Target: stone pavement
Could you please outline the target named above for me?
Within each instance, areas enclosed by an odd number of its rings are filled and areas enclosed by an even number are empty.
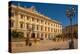
[[[68,49],[69,47],[69,41],[68,40],[66,41],[60,41],[56,42],[51,40],[41,40],[41,41],[35,44],[34,44],[31,46],[30,47],[25,45],[24,47],[15,48],[14,47],[13,52],[30,52],[33,51],[31,52],[36,51],[42,51],[55,50]],[[77,47],[78,41],[75,39],[74,42],[75,50]]]

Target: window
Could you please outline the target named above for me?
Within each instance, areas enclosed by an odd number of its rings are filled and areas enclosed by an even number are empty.
[[[53,32],[53,28],[51,28],[51,32]]]
[[[49,26],[49,23],[48,24]]]
[[[43,27],[42,25],[41,28],[41,32],[43,28]]]
[[[43,23],[43,20],[41,20],[41,23]]]
[[[35,38],[35,33],[32,33],[31,38]]]
[[[29,22],[27,25],[27,30],[29,27]]]
[[[28,28],[28,24],[26,22],[26,30]]]
[[[37,22],[39,22],[39,19],[37,19]]]
[[[41,38],[43,38],[43,33],[41,33]]]
[[[53,24],[50,25],[53,26]]]
[[[47,27],[45,27],[45,32],[47,29]]]
[[[32,30],[35,30],[35,24],[32,24]]]
[[[32,21],[35,21],[34,17],[33,19],[32,17]]]
[[[47,34],[45,34],[45,38],[47,38]]]
[[[10,23],[11,27],[14,27],[14,21],[12,19]]]
[[[38,31],[38,25],[36,25],[37,29]]]
[[[14,12],[11,12],[11,15],[9,16],[14,17],[15,13],[14,15]]]
[[[57,29],[58,34],[59,33],[59,29]]]
[[[27,20],[29,20],[29,16],[27,16]]]
[[[22,16],[21,14],[21,19],[24,18],[23,14]]]
[[[23,22],[20,22],[20,28],[23,28]]]
[[[47,22],[44,23],[47,24]]]
[[[54,29],[54,32],[56,32],[56,29]]]
[[[50,31],[50,28],[48,26],[48,31]]]
[[[30,22],[29,24],[28,22],[26,26],[29,31],[30,28]]]
[[[39,30],[39,25],[37,25],[37,30]]]

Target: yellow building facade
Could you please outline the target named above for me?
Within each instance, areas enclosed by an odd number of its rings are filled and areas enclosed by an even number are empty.
[[[53,20],[52,19],[48,17],[43,15],[43,14],[37,12],[34,6],[30,7],[31,8],[22,7],[14,5],[11,5],[9,8],[11,9],[10,14],[11,14],[9,19],[11,22],[11,28],[9,29],[14,30],[20,31],[24,33],[24,37],[26,37],[27,39],[28,36],[33,39],[34,38],[39,38],[37,39],[43,38],[45,40],[53,38],[57,35],[62,34],[62,24],[61,26],[60,22]]]

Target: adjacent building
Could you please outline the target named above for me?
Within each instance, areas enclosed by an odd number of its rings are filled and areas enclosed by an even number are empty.
[[[53,20],[50,18],[46,16],[45,16],[37,11],[36,10],[34,6],[33,6],[29,8],[19,6],[13,5],[12,4],[9,8],[11,9],[10,12],[9,22],[11,23],[11,28],[10,26],[11,31],[15,30],[20,31],[24,33],[24,37],[26,37],[27,39],[28,35],[31,39],[38,38],[38,39],[43,38],[45,40],[52,38],[53,38],[57,35],[62,34],[62,27],[61,23],[55,20]]]
[[[70,37],[70,33],[72,33],[73,36],[73,37],[78,38],[78,24],[74,24],[73,26],[72,24],[72,32],[71,31],[71,26],[65,26],[67,27],[63,28],[63,32],[62,32],[65,37]]]

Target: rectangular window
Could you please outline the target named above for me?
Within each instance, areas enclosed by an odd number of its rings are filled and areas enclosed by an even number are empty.
[[[25,16],[21,15],[21,19],[23,19],[23,17]]]
[[[37,19],[37,22],[39,22],[39,19]]]
[[[53,26],[53,24],[50,25]]]
[[[47,24],[46,21],[45,24]]]
[[[50,28],[48,26],[48,31],[50,31]]]
[[[47,29],[47,27],[45,27],[45,32]]]
[[[28,28],[28,24],[26,22],[26,30]]]
[[[29,23],[27,23],[27,29],[29,29]]]
[[[51,28],[51,32],[53,32],[53,28]]]
[[[43,27],[42,25],[41,28],[41,32],[43,28]]]
[[[49,23],[48,24],[49,26]]]
[[[14,12],[11,12],[11,17],[14,17]]]
[[[42,23],[45,21],[41,20],[41,24]]]
[[[36,25],[37,29],[38,31],[38,25]]]
[[[12,19],[10,23],[12,24],[10,24],[12,28],[13,26],[14,28],[14,21]]]
[[[27,20],[29,20],[29,16],[27,16]]]
[[[32,17],[32,21],[35,21],[34,17],[33,19]]]
[[[23,22],[20,22],[20,28],[23,28]]]

